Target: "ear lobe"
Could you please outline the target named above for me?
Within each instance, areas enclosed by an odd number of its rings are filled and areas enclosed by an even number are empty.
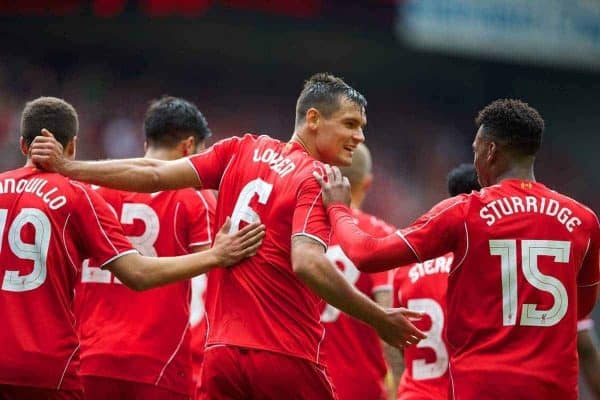
[[[20,149],[22,153],[24,156],[28,156],[29,152],[29,150],[25,140],[21,135],[20,138]]]
[[[498,146],[495,142],[491,141],[488,145],[488,153],[487,157],[489,161],[492,161],[496,159],[497,157]]]

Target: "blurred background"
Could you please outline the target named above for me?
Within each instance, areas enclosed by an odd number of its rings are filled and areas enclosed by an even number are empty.
[[[223,0],[0,0],[0,169],[22,166],[24,160],[17,149],[19,116],[25,101],[44,95],[60,96],[73,104],[80,114],[79,159],[137,156],[143,154],[142,118],[149,101],[165,94],[184,97],[195,102],[207,118],[214,135],[211,141],[248,132],[267,134],[286,141],[293,131],[295,101],[305,79],[314,72],[327,71],[343,77],[368,98],[366,141],[373,154],[375,180],[364,209],[396,225],[405,225],[446,195],[445,178],[448,171],[461,162],[472,162],[471,143],[475,133],[473,120],[479,110],[495,98],[514,97],[524,99],[539,110],[548,125],[537,167],[537,178],[550,187],[574,197],[600,213],[600,129],[600,0],[546,0],[542,2],[519,0]]]

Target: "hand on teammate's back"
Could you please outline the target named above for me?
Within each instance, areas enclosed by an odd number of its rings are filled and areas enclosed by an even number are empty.
[[[217,234],[213,246],[213,250],[218,252],[218,257],[222,260],[219,265],[226,266],[230,266],[238,262],[247,257],[255,255],[257,250],[260,246],[265,235],[265,226],[257,222],[246,226],[238,231],[233,233],[229,233],[231,222],[229,216]]]
[[[390,345],[401,349],[406,346],[417,344],[421,340],[427,337],[424,333],[415,327],[410,321],[420,319],[424,314],[420,312],[413,311],[405,308],[390,308],[386,310],[387,317],[384,324],[375,324],[373,325],[381,339]]]
[[[29,149],[31,159],[38,168],[50,171],[59,171],[61,166],[66,160],[63,151],[63,146],[56,140],[51,132],[43,128],[40,136],[36,136],[32,142]]]
[[[320,185],[322,189],[323,203],[325,207],[333,204],[340,203],[349,206],[351,201],[350,184],[348,178],[343,176],[339,168],[330,166],[329,164],[325,164],[325,178],[317,173],[313,173],[313,175]]]

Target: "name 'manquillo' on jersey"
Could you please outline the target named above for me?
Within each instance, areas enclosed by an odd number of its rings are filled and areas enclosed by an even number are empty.
[[[42,178],[21,179],[17,180],[13,178],[6,178],[0,181],[0,194],[15,194],[28,193],[36,195],[46,203],[51,210],[57,210],[66,204],[67,200],[65,196],[59,192],[59,187],[48,185],[48,181]]]

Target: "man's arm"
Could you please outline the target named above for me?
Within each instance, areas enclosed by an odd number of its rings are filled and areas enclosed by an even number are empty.
[[[177,257],[145,257],[135,253],[127,254],[112,261],[104,267],[116,275],[119,280],[132,289],[140,291],[186,279],[204,273],[217,266],[231,266],[246,257],[254,255],[259,247],[265,234],[263,225],[257,223],[251,224],[232,234],[228,234],[230,223],[229,219],[220,230],[215,239],[213,247],[205,251]]]
[[[597,341],[592,326],[591,329],[585,329],[578,332],[577,339],[577,347],[579,358],[580,369],[587,385],[590,391],[595,397],[595,398],[600,400],[600,354]]]
[[[346,281],[340,271],[326,258],[322,244],[306,236],[298,235],[293,238],[292,245],[292,266],[295,273],[316,293],[330,304],[344,312],[374,327],[382,339],[393,346],[400,347],[417,343],[426,336],[411,323],[407,318],[419,318],[422,314],[403,309],[391,309],[385,310],[355,288]]]
[[[170,190],[188,187],[201,187],[200,179],[194,169],[186,159],[167,161],[141,158],[101,161],[82,161],[70,160],[64,157],[62,145],[57,141],[49,131],[42,129],[42,136],[37,136],[33,141],[30,147],[30,157],[37,166],[49,171],[55,171],[73,179],[115,189],[139,192],[154,192],[162,190]]]

